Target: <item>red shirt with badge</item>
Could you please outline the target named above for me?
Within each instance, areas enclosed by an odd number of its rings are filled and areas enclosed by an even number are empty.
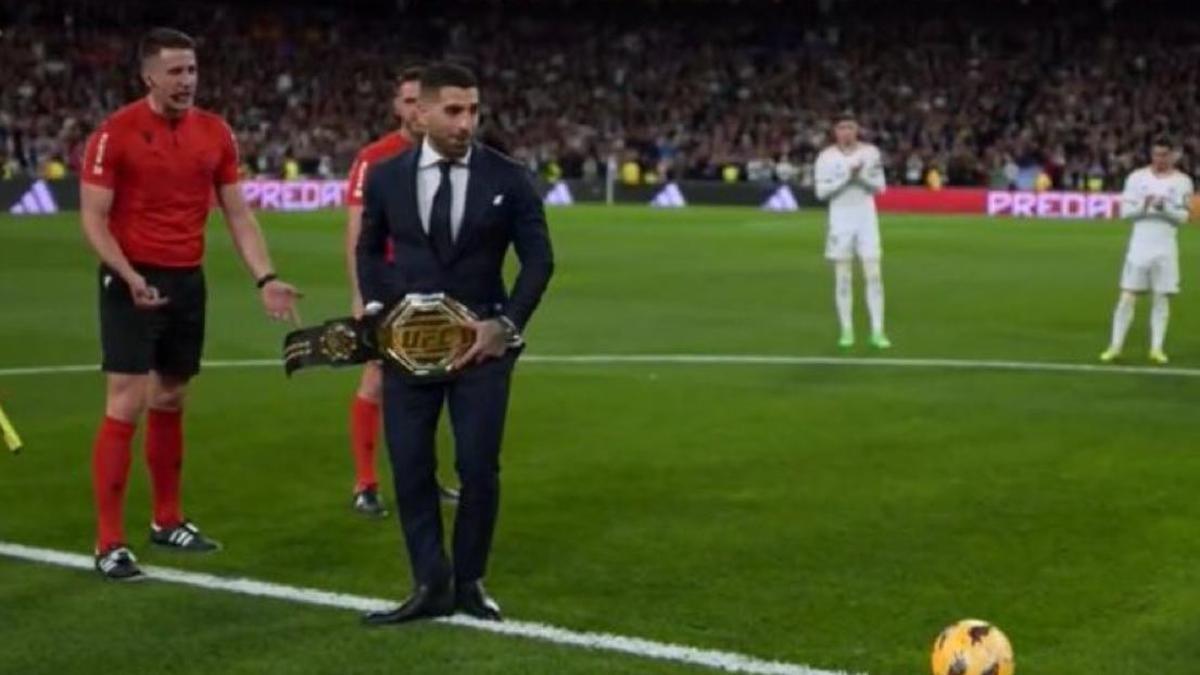
[[[133,263],[172,268],[196,267],[202,263],[205,242],[204,231],[215,188],[238,182],[238,151],[232,131],[220,116],[194,107],[175,120],[154,112],[146,98],[121,108],[105,120],[89,139],[81,169],[81,182],[113,190],[114,195],[109,217],[109,228],[127,258]]]
[[[358,154],[350,170],[347,200],[347,206],[363,206],[363,192],[366,178],[369,168],[373,165],[399,155],[412,147],[412,142],[399,131],[386,135],[362,148]]]

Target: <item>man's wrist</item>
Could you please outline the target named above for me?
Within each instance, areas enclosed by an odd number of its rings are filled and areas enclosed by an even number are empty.
[[[144,277],[135,269],[131,266],[129,266],[127,271],[123,272],[117,272],[117,274],[127,285],[131,285],[140,280],[144,280]]]
[[[524,342],[523,336],[521,335],[520,330],[514,321],[505,315],[501,315],[495,318],[500,326],[506,343],[510,346],[521,346]]]
[[[278,279],[278,275],[273,272],[269,272],[256,279],[256,288],[261,289],[267,284]]]

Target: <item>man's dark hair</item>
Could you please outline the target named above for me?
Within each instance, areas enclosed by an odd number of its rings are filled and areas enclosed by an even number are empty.
[[[410,82],[421,82],[425,68],[419,65],[414,65],[402,68],[397,75],[396,82],[397,86]]]
[[[1151,147],[1163,147],[1169,149],[1174,149],[1174,144],[1171,138],[1165,135],[1161,135],[1153,138],[1151,145]]]
[[[152,29],[144,35],[139,44],[139,54],[142,61],[158,55],[165,49],[195,49],[195,41],[187,34],[175,29],[164,27],[158,27]]]
[[[420,76],[420,81],[422,96],[435,94],[445,87],[472,88],[478,87],[478,82],[473,72],[464,66],[449,62],[438,62],[426,66]]]
[[[847,110],[843,110],[834,116],[833,123],[836,125],[845,122],[858,122],[857,117],[853,111]]]

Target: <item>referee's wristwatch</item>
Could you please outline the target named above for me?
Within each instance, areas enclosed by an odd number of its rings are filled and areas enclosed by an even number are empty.
[[[271,272],[264,275],[256,280],[256,287],[261,290],[265,285],[269,283],[278,279],[278,274]]]

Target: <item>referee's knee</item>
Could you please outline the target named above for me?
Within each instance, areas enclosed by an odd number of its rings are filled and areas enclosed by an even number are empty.
[[[144,375],[109,373],[107,377],[105,413],[108,417],[129,423],[135,423],[141,415],[146,405],[148,382],[148,377]]]
[[[150,408],[160,410],[182,410],[186,395],[187,379],[159,375],[154,378],[153,384],[150,388],[148,404]]]
[[[173,411],[182,409],[185,399],[185,392],[181,390],[167,392],[157,391],[150,397],[149,406],[152,409]]]

